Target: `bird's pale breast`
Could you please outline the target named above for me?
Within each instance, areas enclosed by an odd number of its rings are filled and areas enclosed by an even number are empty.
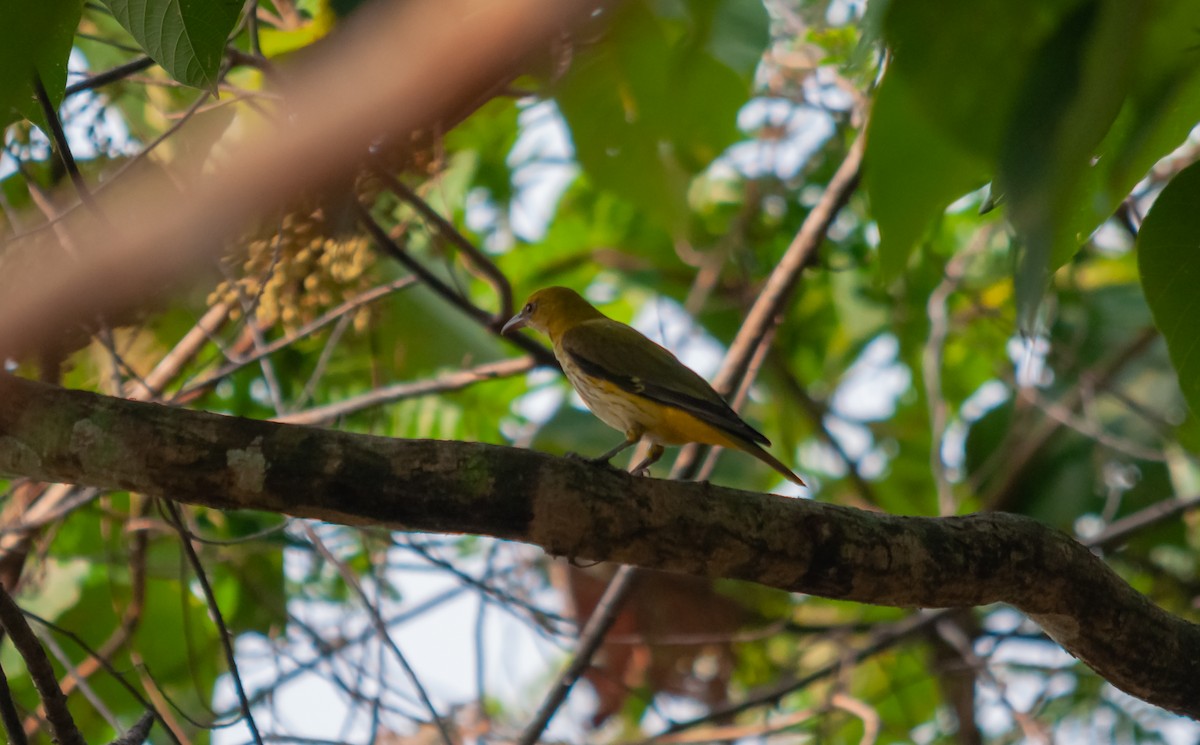
[[[581,370],[567,354],[558,358],[568,379],[590,410],[607,425],[627,435],[635,435],[663,445],[677,445],[692,442],[702,442],[713,445],[728,446],[732,444],[727,436],[683,411],[623,390],[611,382],[591,376]]]
[[[558,358],[568,379],[590,410],[607,425],[624,433],[641,432],[653,427],[655,417],[650,401],[644,405],[634,396],[621,390],[610,382],[592,377],[583,372],[566,354]]]

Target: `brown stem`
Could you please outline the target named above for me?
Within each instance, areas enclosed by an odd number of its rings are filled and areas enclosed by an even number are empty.
[[[499,269],[494,262],[469,240],[448,220],[439,213],[415,192],[384,168],[378,167],[375,171],[384,181],[389,189],[415,209],[444,238],[455,244],[486,279],[498,296],[498,309],[492,320],[492,325],[498,330],[513,314],[513,299],[511,286],[507,278]]]
[[[67,706],[67,699],[59,685],[54,669],[41,644],[26,621],[22,612],[8,592],[0,588],[0,623],[25,662],[27,670],[43,702],[54,741],[60,745],[87,745],[78,729]]]
[[[3,723],[8,738],[8,742],[12,745],[27,745],[28,739],[22,725],[20,715],[16,708],[4,669],[0,668],[0,719]]]

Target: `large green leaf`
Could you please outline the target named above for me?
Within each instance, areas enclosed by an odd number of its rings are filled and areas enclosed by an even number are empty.
[[[915,97],[937,131],[980,156],[993,158],[1003,138],[1009,115],[1035,48],[1051,33],[1063,8],[1077,4],[1077,0],[985,0],[967,3],[947,3],[940,0],[908,0],[888,4],[883,29],[894,58],[887,74],[906,76]]]
[[[569,125],[578,161],[597,186],[617,193],[644,210],[675,235],[683,231],[686,221],[686,191],[691,178],[738,138],[737,113],[750,96],[750,82],[708,50],[702,24],[684,23],[658,17],[643,3],[630,2],[615,12],[610,36],[575,62],[556,92],[557,101]]]
[[[1193,412],[1200,412],[1200,334],[1196,322],[1200,309],[1200,212],[1200,164],[1193,164],[1176,176],[1161,193],[1143,224],[1138,239],[1138,262],[1144,291],[1156,325],[1163,334],[1184,395]]]
[[[242,0],[104,0],[120,23],[138,42],[150,57],[160,64],[175,80],[190,86],[208,89],[215,88],[226,42],[237,21],[243,5]]]
[[[1184,0],[1165,0],[1152,6],[1115,0],[995,0],[949,5],[931,0],[912,0],[888,6],[884,29],[895,58],[879,92],[872,125],[867,184],[880,225],[882,265],[887,275],[901,271],[912,248],[954,193],[966,154],[977,158],[985,174],[996,177],[996,190],[1017,233],[1016,285],[1020,327],[1030,331],[1050,274],[1067,262],[1157,159],[1182,142],[1200,114],[1200,74],[1193,58],[1200,18],[1200,4]]]
[[[763,3],[756,0],[690,0],[686,3],[679,0],[655,0],[654,9],[660,16],[680,20],[686,25],[690,43],[705,49],[714,57],[748,81],[752,78],[762,57],[763,51],[770,40],[769,29],[770,19]]]
[[[906,77],[900,72],[888,75],[880,86],[872,113],[866,155],[865,183],[880,233],[880,263],[885,277],[894,278],[902,272],[914,246],[931,224],[953,200],[983,183],[987,177],[987,164],[952,139],[940,134],[913,97]]]
[[[914,246],[951,201],[992,177],[1011,112],[1034,50],[1052,30],[1058,16],[1070,1],[1049,3],[991,0],[973,3],[945,3],[934,0],[909,0],[886,5],[883,30],[893,58],[877,94],[870,124],[865,181],[880,231],[880,259],[884,277],[893,277],[903,270]]]
[[[1011,121],[1000,149],[997,175],[1000,191],[1008,202],[1008,215],[1021,239],[1015,278],[1019,323],[1023,330],[1030,331],[1051,271],[1066,262],[1086,237],[1074,234],[1074,217],[1085,172],[1090,168],[1090,160],[1120,110],[1128,90],[1147,15],[1142,5],[1118,0],[1087,1],[1065,17],[1057,29],[1039,48],[1016,101]]]
[[[1092,167],[1087,170],[1073,230],[1075,235],[1084,236],[1108,218],[1155,162],[1183,142],[1200,117],[1200,66],[1195,64],[1195,48],[1200,36],[1200,4],[1187,0],[1176,0],[1156,5],[1157,12],[1147,22],[1142,50],[1124,106],[1096,152]]]
[[[41,126],[43,119],[42,111],[35,97],[32,83],[35,72],[48,92],[51,102],[56,106],[61,102],[65,88],[67,65],[72,39],[82,11],[82,0],[41,0],[34,2],[19,0],[2,0],[0,6],[0,128],[22,117],[28,118]]]

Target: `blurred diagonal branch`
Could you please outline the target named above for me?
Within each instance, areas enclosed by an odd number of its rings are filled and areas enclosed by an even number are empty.
[[[592,11],[592,4],[525,0],[501,4],[461,2],[424,2],[374,6],[353,20],[314,57],[320,57],[289,81],[287,120],[265,128],[228,159],[229,165],[211,178],[182,178],[186,199],[148,182],[128,184],[105,214],[109,227],[91,227],[89,250],[75,260],[64,260],[59,251],[49,252],[40,271],[30,271],[0,302],[0,355],[9,356],[31,348],[68,323],[133,305],[195,270],[252,216],[310,188],[349,174],[377,138],[430,126],[479,103],[481,95],[508,81],[530,51]]]

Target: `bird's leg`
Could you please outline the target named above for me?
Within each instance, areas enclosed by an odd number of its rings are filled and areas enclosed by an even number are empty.
[[[609,451],[597,457],[590,459],[590,462],[597,464],[607,464],[611,459],[637,442],[640,437],[630,439],[627,435],[627,439],[625,440]]]
[[[663,456],[665,449],[661,444],[654,443],[651,447],[647,456],[644,460],[631,470],[631,474],[636,476],[643,475],[649,475],[649,468]]]

